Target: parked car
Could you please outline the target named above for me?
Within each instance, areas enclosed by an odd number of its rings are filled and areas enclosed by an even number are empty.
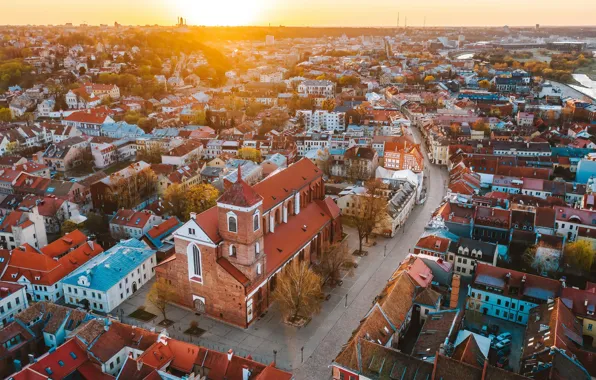
[[[510,348],[511,344],[511,340],[509,339],[505,339],[499,342],[495,345],[495,349],[499,351],[505,348]]]
[[[508,332],[503,332],[505,333],[502,333],[496,337],[496,341],[497,343],[502,341],[505,340],[511,340],[512,336],[512,334]]]
[[[499,368],[503,368],[508,365],[509,361],[508,357],[506,356],[501,356],[497,361],[496,366]]]
[[[506,346],[501,349],[497,351],[497,357],[501,358],[501,357],[509,355],[511,352],[511,346],[509,345],[510,346]]]

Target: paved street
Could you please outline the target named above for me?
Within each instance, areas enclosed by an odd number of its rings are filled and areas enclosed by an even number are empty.
[[[358,267],[352,277],[344,277],[342,286],[331,289],[324,289],[326,294],[331,294],[330,299],[324,302],[321,313],[313,318],[308,325],[299,329],[282,324],[280,314],[275,305],[259,320],[246,330],[231,326],[204,316],[197,316],[194,312],[173,306],[168,307],[167,317],[176,323],[168,329],[170,336],[224,352],[233,349],[236,354],[245,356],[250,354],[255,360],[266,363],[273,361],[275,349],[277,366],[294,372],[297,379],[328,379],[331,373],[328,366],[349,338],[353,330],[372,305],[372,301],[385,285],[386,281],[416,242],[433,212],[441,202],[444,192],[444,181],[447,177],[446,170],[432,165],[427,161],[429,183],[426,204],[415,207],[406,223],[405,232],[400,231],[393,239],[377,238],[377,246],[365,248],[369,251],[368,257],[356,258]],[[150,328],[163,319],[160,313],[147,303],[147,310],[157,315],[153,321],[145,324],[125,317],[140,306],[146,304],[145,300],[150,284],[147,284],[132,297],[122,304],[124,318],[124,322]],[[191,337],[183,333],[194,319],[205,332],[200,338]],[[356,231],[346,226],[349,248],[356,248],[358,244]],[[418,131],[413,130],[414,137],[420,142]],[[385,245],[387,254],[384,258]],[[120,316],[120,311],[113,313]],[[302,364],[302,353],[305,360]]]
[[[398,234],[395,238],[386,240],[388,256],[383,258],[383,242],[369,250],[369,262],[366,272],[358,274],[357,285],[348,296],[348,308],[341,306],[333,312],[341,313],[340,317],[323,328],[308,341],[304,349],[305,362],[293,371],[296,379],[327,379],[331,377],[331,372],[329,366],[333,360],[371,306],[374,298],[384,287],[387,280],[403,259],[408,254],[408,249],[414,246],[433,212],[440,204],[445,193],[444,184],[447,177],[446,169],[430,164],[425,153],[425,162],[431,182],[428,186],[428,195],[425,204],[415,208],[411,214],[405,226],[405,234]],[[415,139],[420,143],[421,137],[417,129],[412,128]],[[422,148],[426,151],[423,143]]]

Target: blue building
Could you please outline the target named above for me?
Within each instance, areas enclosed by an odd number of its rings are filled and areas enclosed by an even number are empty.
[[[78,269],[62,280],[66,303],[77,306],[84,306],[99,312],[108,312],[112,310],[138,290],[141,286],[150,280],[155,274],[154,266],[156,265],[156,251],[149,248],[145,243],[135,239],[129,239],[120,243],[90,260]]]

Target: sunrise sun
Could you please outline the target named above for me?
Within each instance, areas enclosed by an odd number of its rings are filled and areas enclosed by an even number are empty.
[[[189,24],[204,25],[229,25],[233,26],[242,25],[250,25],[255,23],[258,17],[263,11],[265,4],[265,0],[176,0],[178,11],[182,16],[186,18]]]

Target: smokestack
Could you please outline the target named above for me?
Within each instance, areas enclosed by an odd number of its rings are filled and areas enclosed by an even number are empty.
[[[452,288],[450,300],[450,305],[449,307],[453,309],[457,308],[459,298],[460,284],[461,280],[460,275],[456,274],[454,274],[452,280]]]

